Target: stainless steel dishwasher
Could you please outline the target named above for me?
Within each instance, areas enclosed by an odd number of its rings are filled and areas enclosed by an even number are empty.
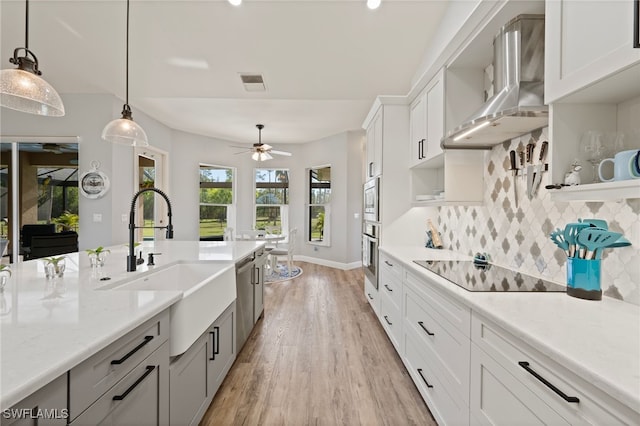
[[[236,285],[237,289],[236,310],[236,349],[237,353],[241,350],[255,324],[263,312],[264,270],[267,255],[264,249],[260,249],[236,263]]]

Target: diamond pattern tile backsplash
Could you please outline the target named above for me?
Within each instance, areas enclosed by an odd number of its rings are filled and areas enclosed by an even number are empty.
[[[493,263],[515,269],[527,274],[545,278],[560,283],[566,283],[566,256],[549,238],[549,233],[581,218],[597,218],[607,220],[610,230],[622,233],[633,245],[629,247],[604,250],[602,258],[602,289],[604,295],[640,306],[640,199],[630,199],[620,202],[615,201],[599,202],[551,202],[549,191],[543,187],[549,183],[545,174],[536,196],[530,201],[526,195],[526,178],[518,177],[516,181],[519,207],[515,208],[513,190],[513,177],[509,168],[509,151],[523,147],[532,139],[536,142],[535,163],[542,142],[548,139],[546,128],[494,147],[486,156],[484,206],[439,206],[438,225],[446,248],[471,255],[477,252],[489,252]]]

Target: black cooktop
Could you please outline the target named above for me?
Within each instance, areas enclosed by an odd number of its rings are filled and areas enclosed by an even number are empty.
[[[488,263],[480,264],[470,261],[447,260],[443,261],[426,261],[414,260],[415,263],[439,275],[453,283],[469,291],[478,292],[566,292],[566,287],[560,285]]]

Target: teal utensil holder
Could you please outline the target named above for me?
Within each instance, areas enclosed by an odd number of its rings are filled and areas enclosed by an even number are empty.
[[[601,260],[591,260],[576,258],[567,258],[567,294],[574,297],[590,300],[602,300],[601,279]]]

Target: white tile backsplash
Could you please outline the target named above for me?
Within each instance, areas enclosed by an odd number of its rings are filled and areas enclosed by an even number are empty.
[[[548,140],[546,128],[504,143],[493,148],[486,156],[484,205],[469,207],[455,206],[439,207],[438,224],[446,247],[470,255],[479,252],[486,252],[490,254],[494,263],[566,284],[566,256],[549,238],[549,233],[556,228],[563,228],[567,223],[575,222],[580,218],[596,218],[608,220],[610,229],[624,234],[633,244],[629,247],[604,250],[602,266],[602,287],[604,295],[640,305],[640,199],[631,199],[621,202],[551,202],[549,191],[543,187],[550,182],[545,174],[536,197],[529,201],[526,195],[526,179],[517,178],[519,208],[515,208],[512,184],[513,178],[509,170],[509,151],[525,145],[532,139],[536,142],[535,164],[542,141]]]

